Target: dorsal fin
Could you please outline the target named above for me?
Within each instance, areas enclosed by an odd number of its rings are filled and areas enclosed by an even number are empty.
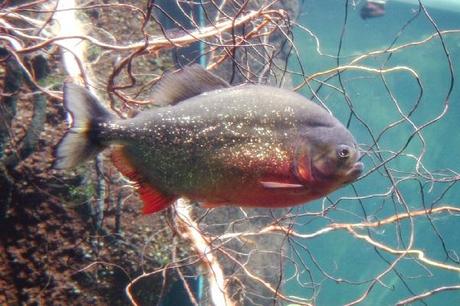
[[[194,64],[174,73],[166,73],[155,87],[153,93],[153,97],[156,104],[161,105],[174,105],[182,101],[198,95],[202,93],[218,89],[230,87],[229,83],[208,71],[198,64]]]
[[[141,199],[144,203],[143,210],[143,214],[149,214],[153,213],[158,212],[170,206],[177,198],[173,196],[166,195],[155,189],[155,187],[148,184],[144,181],[142,177],[137,171],[131,164],[124,154],[122,146],[118,146],[113,149],[111,154],[112,160],[117,169],[125,176],[131,180],[134,181]]]

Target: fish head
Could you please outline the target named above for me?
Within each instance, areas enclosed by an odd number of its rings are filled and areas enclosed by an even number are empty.
[[[363,163],[359,161],[361,157],[357,143],[349,131],[344,127],[340,125],[331,127],[317,127],[306,132],[297,146],[296,151],[297,152],[294,163],[294,170],[299,180],[316,187],[322,187],[331,191],[356,180],[361,174],[363,170]]]

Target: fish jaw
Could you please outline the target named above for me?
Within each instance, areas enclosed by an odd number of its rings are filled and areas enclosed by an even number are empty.
[[[363,171],[364,167],[363,163],[361,162],[356,162],[346,174],[345,177],[347,177],[347,181],[346,179],[345,183],[346,184],[356,181],[361,175]]]

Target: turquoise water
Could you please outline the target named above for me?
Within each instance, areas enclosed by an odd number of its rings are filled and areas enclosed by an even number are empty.
[[[381,220],[397,213],[404,213],[407,208],[413,211],[446,205],[460,207],[459,195],[460,187],[452,182],[431,181],[416,174],[416,158],[425,152],[421,161],[425,169],[420,172],[442,178],[441,174],[452,177],[447,168],[460,173],[460,107],[459,103],[460,93],[458,82],[460,75],[460,32],[443,35],[454,66],[454,86],[450,95],[451,77],[447,59],[439,39],[391,53],[369,58],[357,64],[375,69],[402,66],[410,68],[419,76],[421,87],[417,84],[417,79],[406,70],[384,74],[384,80],[380,74],[354,69],[341,72],[341,82],[356,115],[349,120],[351,112],[343,93],[339,92],[341,85],[337,77],[328,80],[324,77],[318,78],[337,88],[322,86],[317,94],[321,100],[342,122],[347,123],[363,149],[374,148],[363,159],[368,172],[362,180],[331,195],[328,200],[307,205],[298,212],[320,212],[323,205],[337,204],[336,209],[329,212],[327,217],[303,217],[298,219],[297,231],[305,233],[312,233],[332,222],[344,222],[351,223]],[[305,298],[316,297],[316,305],[340,305],[352,302],[362,296],[376,277],[387,269],[397,256],[375,248],[367,242],[357,239],[345,231],[336,231],[310,239],[300,239],[290,243],[293,257],[298,253],[296,260],[300,274],[286,286],[286,293]],[[359,6],[354,9],[350,0],[340,56],[340,64],[344,66],[360,55],[368,52],[388,49],[397,36],[396,46],[426,38],[437,31],[423,12],[398,35],[402,28],[417,13],[418,7],[388,0],[385,16],[364,21],[359,17]],[[312,31],[320,42],[320,51],[333,57],[318,54],[315,40],[299,27],[294,32],[300,60],[306,76],[336,67],[336,58],[345,16],[345,1],[324,0],[320,1],[305,1],[298,23]],[[392,305],[401,300],[440,287],[460,284],[460,274],[424,264],[407,255],[397,263],[394,269],[384,275],[359,305]],[[413,248],[422,250],[428,258],[459,268],[457,256],[460,249],[460,216],[443,213],[432,216],[431,223],[426,216],[414,217]],[[371,230],[357,230],[361,234],[370,235],[373,239],[396,249],[404,249],[408,244],[411,231],[410,223],[406,220]],[[428,11],[440,30],[460,29],[460,14],[429,7]],[[433,124],[421,130],[425,145],[419,136],[411,137],[415,129],[399,112],[390,92],[405,116],[415,107],[411,119],[414,125],[420,126],[432,120],[443,112],[445,100],[449,96],[449,107],[446,114]],[[425,305],[460,305],[460,290],[437,294],[425,300]],[[290,61],[290,69],[300,72],[298,60],[293,54]],[[391,192],[394,182],[399,182],[397,186],[401,199]],[[353,197],[356,191],[363,199],[338,200],[342,197]],[[313,95],[306,85],[301,91],[309,97]],[[311,81],[310,86],[314,91],[319,87],[319,82]],[[295,268],[289,265],[286,275],[291,276]],[[389,125],[401,119],[402,123],[388,129]],[[374,139],[378,139],[379,152],[375,151]],[[298,84],[302,78],[297,77],[293,80]],[[337,282],[338,278],[349,282]],[[419,302],[413,305],[424,305]]]

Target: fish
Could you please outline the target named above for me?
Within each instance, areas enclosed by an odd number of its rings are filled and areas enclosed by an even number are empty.
[[[185,197],[207,208],[226,206],[277,208],[296,206],[320,198],[341,187],[353,182],[361,175],[363,169],[358,145],[350,131],[324,108],[291,90],[259,84],[244,84],[234,86],[196,64],[174,73],[166,73],[154,88],[152,95],[156,103],[164,106],[147,109],[128,119],[121,119],[84,87],[71,83],[64,83],[64,106],[72,118],[72,124],[58,145],[55,155],[54,169],[71,169],[83,163],[110,146],[112,162],[123,175],[133,181],[144,204],[142,213],[149,214],[164,210],[180,197]]]
[[[385,8],[386,0],[367,0],[361,8],[360,13],[361,18],[365,20],[368,18],[372,18],[384,16],[385,14]]]

